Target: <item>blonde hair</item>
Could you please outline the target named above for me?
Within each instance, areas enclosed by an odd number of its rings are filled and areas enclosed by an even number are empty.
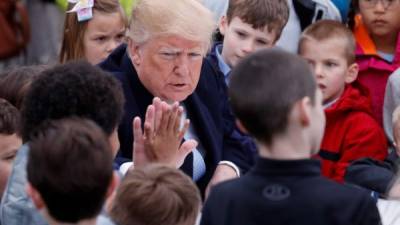
[[[351,31],[351,30],[341,23],[337,21],[329,20],[321,20],[316,22],[305,29],[301,36],[299,43],[299,53],[301,53],[302,47],[305,40],[310,40],[322,41],[336,39],[343,40],[343,46],[340,46],[344,51],[345,56],[348,64],[349,65],[355,62],[355,53],[356,45],[355,40]]]
[[[77,13],[66,13],[64,25],[62,46],[61,47],[60,56],[59,60],[61,64],[72,60],[76,60],[80,59],[85,58],[84,53],[84,47],[83,43],[84,35],[87,29],[88,23],[91,20],[83,21],[79,22],[77,18]],[[96,12],[105,13],[112,13],[119,12],[121,16],[124,21],[126,28],[128,23],[124,12],[118,0],[95,0],[93,8],[93,15],[94,17]],[[75,5],[70,3],[68,6],[68,10],[73,9],[71,8]]]
[[[214,22],[212,13],[197,0],[139,0],[133,10],[128,36],[137,44],[142,44],[152,37],[157,36],[177,35],[192,41],[198,41],[202,43],[207,51],[211,44],[212,33],[216,27],[216,23]]]

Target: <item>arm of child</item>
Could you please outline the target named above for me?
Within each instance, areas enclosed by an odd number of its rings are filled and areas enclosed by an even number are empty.
[[[340,182],[343,182],[344,175],[349,164],[355,160],[367,157],[382,161],[385,159],[388,153],[387,147],[387,143],[385,135],[383,131],[379,125],[368,115],[364,115],[353,123],[346,135],[344,140],[340,159],[335,165],[333,175],[333,179],[334,179]]]

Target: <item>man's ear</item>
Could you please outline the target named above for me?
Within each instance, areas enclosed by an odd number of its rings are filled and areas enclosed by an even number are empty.
[[[352,64],[348,67],[347,72],[345,79],[345,82],[348,84],[352,82],[357,78],[359,70],[359,67],[357,63],[354,63]]]
[[[248,131],[247,130],[243,125],[239,119],[236,119],[235,121],[236,125],[239,129],[240,131],[246,134],[248,134]]]
[[[293,110],[298,110],[298,113],[294,113],[299,115],[298,116],[301,126],[306,127],[310,125],[311,119],[311,109],[312,105],[311,100],[309,97],[304,97],[295,104]]]
[[[45,207],[45,204],[42,198],[40,193],[28,182],[28,184],[26,186],[26,193],[29,195],[32,200],[35,206],[38,210],[40,210]]]
[[[132,63],[136,66],[139,66],[141,61],[139,45],[136,43],[130,38],[128,38],[128,52],[131,58]]]
[[[220,33],[223,35],[225,35],[225,33],[227,29],[228,25],[228,21],[226,16],[222,16],[219,21],[219,25],[218,23]]]

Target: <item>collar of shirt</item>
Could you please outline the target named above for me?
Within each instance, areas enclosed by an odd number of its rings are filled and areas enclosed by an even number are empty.
[[[215,53],[217,57],[218,61],[218,66],[221,71],[224,75],[226,84],[230,83],[229,82],[229,77],[231,70],[231,68],[225,62],[220,52],[222,51],[223,44],[222,46],[222,44],[218,44],[215,49]]]

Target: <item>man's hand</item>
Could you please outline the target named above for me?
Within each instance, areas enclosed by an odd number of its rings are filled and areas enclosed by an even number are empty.
[[[180,129],[180,123],[183,112],[183,108],[176,103],[169,105],[158,98],[155,98],[152,105],[149,106],[147,110],[144,126],[144,134],[142,131],[140,118],[136,117],[133,122],[134,144],[133,156],[135,166],[143,166],[152,163],[162,163],[177,168],[182,165],[187,155],[197,146],[197,142],[193,140],[187,140],[181,145],[183,137],[189,126],[189,120],[185,121],[182,129]]]
[[[231,179],[238,178],[238,175],[235,170],[231,167],[227,165],[218,165],[211,180],[210,181],[206,189],[206,193],[205,194],[206,198],[207,198],[213,186],[217,185],[217,184]]]

